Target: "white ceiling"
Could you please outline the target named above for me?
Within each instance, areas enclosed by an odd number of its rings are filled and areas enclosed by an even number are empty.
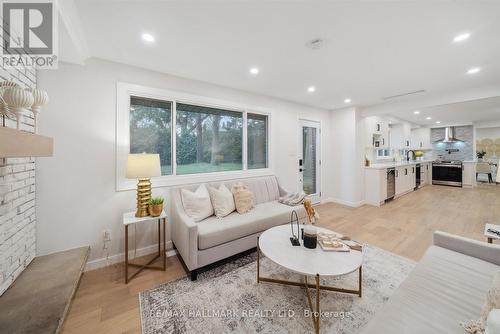
[[[448,104],[402,111],[390,115],[417,125],[424,126],[438,126],[449,125],[468,124],[493,121],[500,121],[500,97],[487,98],[458,103]],[[418,115],[414,114],[417,109],[420,113]],[[427,120],[426,117],[431,117],[431,120]],[[440,124],[436,124],[436,121],[440,121]]]
[[[500,19],[500,2],[496,1],[407,1],[393,2],[381,1],[361,2],[335,1],[244,1],[160,1],[74,0],[79,16],[89,55],[177,75],[329,109],[344,107],[344,98],[351,98],[354,105],[369,105],[383,102],[382,97],[423,89],[429,94],[444,93],[500,83]],[[310,50],[304,45],[313,38],[322,38],[326,42],[321,50]],[[451,43],[454,36],[465,31],[471,32],[470,40],[458,45]],[[140,39],[143,32],[151,33],[157,40],[149,46]],[[465,76],[466,70],[474,66],[481,66],[483,70],[475,76]],[[248,71],[251,66],[259,66],[260,74],[252,78]],[[316,86],[316,93],[307,93],[306,88],[311,85]]]

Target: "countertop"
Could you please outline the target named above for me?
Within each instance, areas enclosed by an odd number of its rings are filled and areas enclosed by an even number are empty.
[[[383,169],[401,167],[408,166],[412,166],[423,163],[430,163],[434,161],[435,160],[411,160],[413,161],[394,162],[380,163],[372,164],[368,167],[365,167],[365,169]]]

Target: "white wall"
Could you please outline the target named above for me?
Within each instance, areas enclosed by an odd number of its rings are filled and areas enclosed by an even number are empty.
[[[479,140],[487,138],[493,139],[500,138],[500,127],[493,127],[489,128],[476,128],[476,140]]]
[[[332,197],[333,181],[331,148],[339,144],[337,137],[334,142],[330,138],[330,115],[327,111],[196,81],[185,79],[98,59],[89,59],[85,66],[60,63],[58,70],[42,71],[38,73],[39,86],[48,91],[50,102],[42,111],[40,117],[40,132],[54,137],[55,151],[53,158],[40,160],[37,164],[37,178],[38,254],[41,255],[85,245],[91,245],[90,261],[105,257],[102,240],[102,230],[110,229],[112,241],[109,246],[110,256],[122,253],[124,249],[121,220],[122,213],[135,209],[135,191],[115,192],[116,82],[121,81],[164,89],[179,91],[270,109],[272,113],[270,158],[281,183],[288,189],[293,191],[297,189],[298,118],[321,121],[322,127],[322,189],[324,198]],[[138,228],[137,247],[142,248],[154,243],[155,229]],[[168,196],[168,189],[163,188],[152,191],[156,195]],[[346,163],[341,170],[349,172],[350,168]],[[343,187],[348,188],[349,183],[342,183]],[[351,135],[345,134],[346,141]],[[114,262],[120,258],[115,256]],[[131,236],[132,248],[134,243]]]
[[[364,200],[364,178],[363,161],[365,152],[363,135],[364,131],[363,121],[355,107],[331,111],[331,129],[330,127],[332,141],[329,147],[333,155],[332,166],[329,172],[331,180],[331,200],[343,204],[351,206],[360,206]]]

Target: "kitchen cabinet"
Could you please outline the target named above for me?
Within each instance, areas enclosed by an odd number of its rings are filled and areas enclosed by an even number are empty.
[[[365,203],[372,205],[379,206],[384,203],[387,198],[387,169],[365,169]]]
[[[422,162],[420,171],[421,173],[421,181],[420,186],[422,186],[427,185],[431,183],[430,174],[431,170],[432,167],[430,163],[423,163]]]
[[[411,136],[410,143],[411,149],[416,150],[427,150],[432,149],[431,140],[430,128],[418,128],[416,129],[412,129],[411,132]]]
[[[413,164],[408,166],[405,166],[396,168],[396,172],[395,179],[396,188],[395,195],[398,196],[406,193],[411,191],[415,188],[416,184],[416,168]]]
[[[474,187],[476,183],[476,163],[474,162],[463,162],[462,169],[462,186],[465,187]]]
[[[366,139],[366,147],[375,148],[389,148],[389,135],[390,131],[389,124],[388,120],[380,117],[373,116],[373,117],[365,117]]]
[[[408,123],[402,122],[404,123],[397,124],[391,127],[390,132],[390,140],[391,148],[396,149],[410,149],[411,145],[411,127]]]

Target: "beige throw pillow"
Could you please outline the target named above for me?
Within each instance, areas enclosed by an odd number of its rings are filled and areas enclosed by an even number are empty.
[[[182,201],[184,209],[188,215],[196,222],[198,222],[214,214],[214,212],[208,191],[204,184],[201,184],[195,192],[190,191],[186,189],[181,189],[181,193]]]
[[[235,211],[235,204],[234,200],[233,195],[229,189],[222,183],[218,189],[211,187],[209,189],[211,199],[215,214],[219,218],[224,217]]]
[[[242,214],[250,211],[254,206],[254,196],[247,186],[241,183],[233,185],[232,190],[231,190],[234,196],[234,200],[236,209],[238,213]]]

